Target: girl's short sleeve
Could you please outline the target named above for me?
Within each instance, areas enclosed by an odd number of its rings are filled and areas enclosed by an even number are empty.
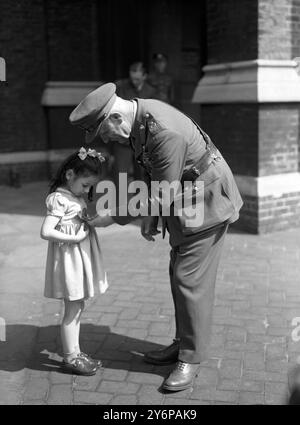
[[[58,217],[62,217],[66,214],[67,206],[67,202],[66,198],[61,195],[61,194],[53,192],[46,199],[47,215],[50,215]]]

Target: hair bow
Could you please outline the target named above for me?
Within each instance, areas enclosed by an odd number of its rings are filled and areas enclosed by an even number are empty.
[[[89,147],[88,151],[83,147],[81,147],[78,154],[79,158],[82,160],[86,159],[87,156],[92,156],[90,157],[98,158],[100,162],[104,162],[105,160],[105,159],[101,152],[97,152],[95,149],[90,149]]]

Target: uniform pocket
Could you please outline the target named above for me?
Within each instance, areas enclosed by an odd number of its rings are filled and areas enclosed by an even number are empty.
[[[229,187],[230,179],[227,179],[226,172],[224,175],[223,164],[224,160],[213,162],[210,166],[195,182],[200,188],[200,196],[196,200],[193,194],[193,208],[191,207],[186,210],[187,214],[184,214],[186,208],[183,208],[183,214],[179,218],[182,228],[182,233],[186,235],[192,234],[215,226],[227,220],[234,212],[234,204],[232,200],[231,192]],[[189,203],[191,206],[191,199]]]

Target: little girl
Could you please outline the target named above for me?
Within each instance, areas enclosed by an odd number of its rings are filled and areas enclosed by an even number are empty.
[[[88,227],[82,220],[87,206],[83,198],[83,194],[90,194],[94,185],[100,180],[101,172],[101,163],[106,159],[94,150],[82,148],[78,152],[74,153],[64,161],[52,183],[46,200],[47,214],[41,229],[41,237],[49,241],[46,268],[44,295],[49,298],[63,299],[65,308],[61,328],[61,337],[64,356],[62,363],[63,370],[72,373],[83,375],[94,375],[101,364],[101,360],[95,360],[80,350],[79,341],[80,317],[84,307],[84,300],[94,296],[95,291],[102,293],[106,292],[107,286],[106,276],[102,263],[102,257],[99,243],[96,232],[92,227]]]

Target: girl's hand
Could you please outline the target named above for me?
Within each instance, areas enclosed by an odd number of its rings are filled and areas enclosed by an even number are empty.
[[[89,232],[89,228],[83,223],[80,227],[75,237],[75,242],[78,243],[82,241],[88,236]]]
[[[114,222],[113,218],[109,215],[101,216],[97,215],[92,218],[90,218],[87,222],[90,226],[97,227],[106,227],[114,223]]]

